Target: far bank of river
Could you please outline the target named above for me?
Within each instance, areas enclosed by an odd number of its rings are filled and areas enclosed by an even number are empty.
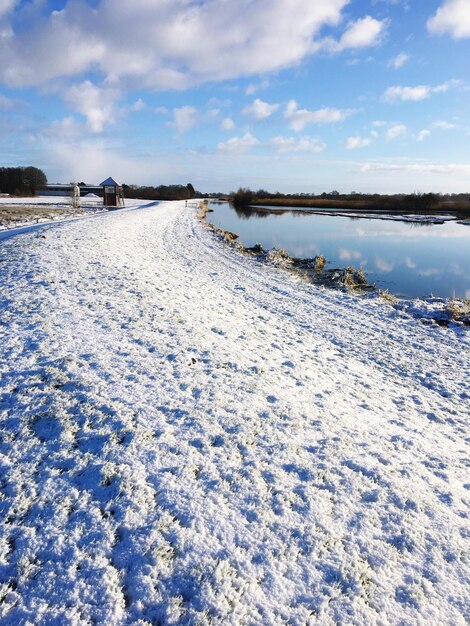
[[[265,249],[284,248],[292,257],[307,258],[321,254],[326,257],[328,268],[343,268],[349,265],[363,268],[369,282],[396,295],[415,298],[429,296],[470,298],[470,226],[445,217],[432,216],[432,221],[422,221],[422,216],[417,216],[415,221],[397,221],[395,216],[381,216],[388,219],[375,219],[358,215],[347,216],[340,210],[327,214],[323,211],[306,212],[303,207],[278,210],[280,207],[266,207],[262,210],[236,210],[227,203],[211,203],[209,207],[215,211],[207,216],[208,221],[218,228],[237,233],[244,245],[251,246],[260,243]]]

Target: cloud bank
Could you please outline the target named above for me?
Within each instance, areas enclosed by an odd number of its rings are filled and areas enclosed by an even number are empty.
[[[0,39],[0,80],[12,86],[39,85],[54,79],[75,76],[91,70],[101,73],[108,82],[123,81],[128,84],[157,89],[183,89],[213,80],[222,80],[275,71],[295,65],[311,52],[313,41],[323,26],[337,24],[341,18],[341,12],[350,0],[242,0],[223,2],[216,0],[161,0],[155,3],[144,0],[102,0],[93,7],[81,2],[69,2],[63,9],[44,16],[40,2],[27,6],[29,21],[22,19],[21,9],[16,10],[15,21],[22,26]],[[0,11],[7,17],[15,4],[10,0],[1,0]],[[33,21],[30,16],[33,11],[37,12]]]

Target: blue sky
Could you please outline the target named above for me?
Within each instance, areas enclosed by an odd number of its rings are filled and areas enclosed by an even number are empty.
[[[50,182],[86,181],[93,184],[110,175],[129,184],[193,183],[201,191],[228,191],[243,186],[288,192],[357,191],[363,192],[470,191],[470,0],[96,0],[92,1],[0,0],[0,152],[2,165],[34,165],[44,169]]]

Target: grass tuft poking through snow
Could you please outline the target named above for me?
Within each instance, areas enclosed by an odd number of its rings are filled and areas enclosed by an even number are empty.
[[[465,624],[470,620],[468,507],[469,335],[465,327],[445,328],[424,325],[402,309],[312,285],[278,267],[258,262],[256,255],[238,254],[194,219],[195,209],[178,202],[123,211],[25,233],[1,242],[0,477],[0,623],[5,624],[292,624]]]

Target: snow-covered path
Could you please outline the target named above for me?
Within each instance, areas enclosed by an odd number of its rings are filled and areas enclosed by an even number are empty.
[[[179,203],[164,203],[159,206],[61,225],[1,241],[0,500],[0,623],[5,624],[399,624],[464,624],[470,621],[469,495],[469,332],[425,326],[380,303],[314,287],[227,248],[194,219],[194,211]]]

